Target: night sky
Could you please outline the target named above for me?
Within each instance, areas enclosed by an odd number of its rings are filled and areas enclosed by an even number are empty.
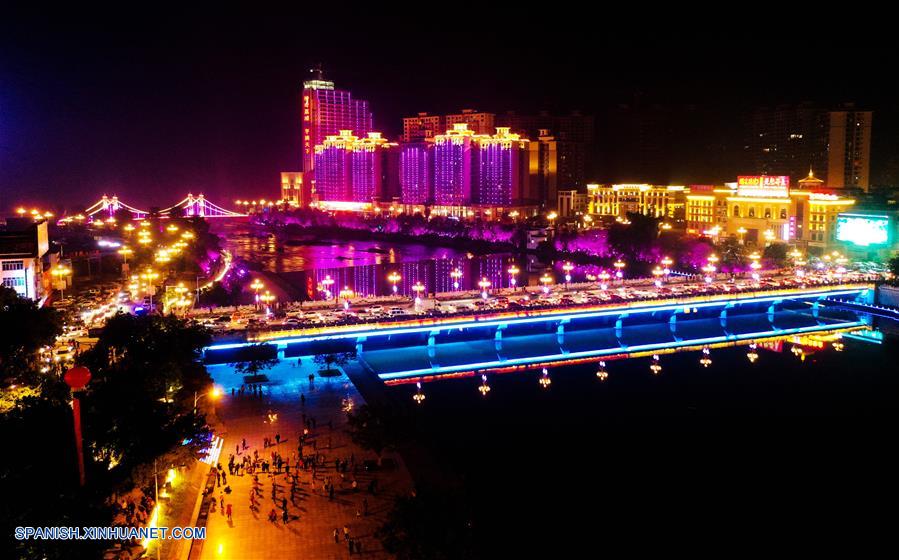
[[[194,17],[149,18],[112,25],[84,16],[52,23],[16,16],[4,17],[0,25],[0,210],[22,203],[74,208],[112,192],[138,206],[168,206],[192,190],[228,206],[235,198],[276,197],[280,171],[300,169],[299,93],[310,66],[321,61],[330,80],[371,103],[376,125],[393,138],[401,132],[402,117],[421,111],[446,112],[468,107],[497,112],[577,109],[597,116],[597,150],[588,175],[598,181],[637,180],[683,183],[728,181],[744,169],[740,151],[745,139],[743,118],[753,106],[807,100],[833,104],[849,101],[874,112],[873,181],[893,180],[899,151],[899,89],[894,81],[890,52],[867,40],[842,44],[805,38],[800,30],[784,29],[779,34],[796,39],[752,40],[735,29],[716,36],[697,31],[621,33],[601,27],[578,29],[540,22],[554,32],[517,25],[461,25],[467,32],[440,30],[424,18],[407,21],[368,19],[365,28],[343,29],[335,18],[323,19],[314,32],[308,29],[312,15],[278,14],[263,19]],[[671,148],[650,157],[666,161],[645,161],[616,149],[617,131],[605,125],[604,117],[636,102],[667,114],[688,115],[689,128],[669,130]]]

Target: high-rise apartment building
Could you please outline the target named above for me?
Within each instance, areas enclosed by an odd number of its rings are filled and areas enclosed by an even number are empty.
[[[372,130],[372,114],[366,101],[354,99],[349,91],[335,89],[334,83],[323,79],[321,70],[313,70],[314,78],[303,83],[302,107],[302,119],[304,194],[311,194],[312,190],[318,190],[317,185],[315,148],[323,143],[328,136],[338,135],[341,130],[350,130],[363,137]],[[311,196],[303,196],[304,201],[311,201]]]
[[[314,156],[317,179],[315,190],[318,201],[326,206],[332,203],[370,204],[383,197],[392,195],[394,190],[391,186],[393,166],[389,160],[396,150],[397,145],[382,138],[380,132],[368,132],[365,137],[357,137],[349,130],[341,130],[338,135],[327,136],[323,142],[315,147]]]
[[[408,143],[421,141],[432,138],[446,130],[445,117],[438,115],[430,115],[427,113],[419,113],[414,117],[407,117],[403,119],[403,142]]]
[[[828,186],[835,188],[853,187],[868,190],[870,185],[869,177],[870,167],[872,111],[857,111],[848,106],[845,110],[829,112],[829,144],[827,182]]]
[[[857,111],[850,105],[834,111],[830,111],[814,103],[804,103],[796,105],[783,105],[772,108],[760,108],[754,111],[751,121],[746,145],[750,154],[751,164],[758,173],[771,176],[790,176],[794,181],[805,176],[810,168],[818,172],[826,186],[838,188],[846,187],[869,188],[869,179],[872,113],[868,111]]]
[[[586,170],[588,155],[594,147],[595,117],[576,112],[566,115],[552,115],[546,112],[542,112],[536,115],[520,115],[512,113],[496,116],[497,126],[509,127],[511,131],[530,138],[552,137],[555,144],[558,188],[567,189],[583,189],[586,184]],[[545,188],[543,193],[548,204],[554,205],[556,200],[555,189]]]
[[[477,155],[477,186],[475,200],[477,204],[493,206],[508,206],[521,204],[528,195],[530,154],[530,141],[517,134],[511,133],[508,127],[498,127],[494,135],[480,135],[475,139],[478,150]]]
[[[443,206],[462,206],[471,204],[472,198],[472,142],[475,132],[464,123],[456,123],[453,128],[434,137],[434,203]]]
[[[425,142],[403,143],[400,148],[400,174],[399,179],[402,203],[408,205],[418,206],[431,204],[433,197],[434,158],[433,144]]]
[[[446,129],[451,129],[457,124],[466,124],[470,130],[477,134],[493,134],[495,130],[495,122],[496,116],[492,113],[482,112],[472,109],[463,109],[461,113],[453,114],[449,114],[445,116],[445,125]]]

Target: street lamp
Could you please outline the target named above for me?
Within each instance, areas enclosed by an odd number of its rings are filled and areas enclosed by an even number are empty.
[[[461,269],[456,268],[450,272],[451,279],[453,277],[453,288],[457,291],[460,287],[460,283],[459,281],[463,275]]]
[[[393,271],[388,275],[387,279],[391,282],[392,286],[392,291],[395,295],[398,291],[397,283],[403,278],[397,271]]]
[[[416,281],[416,283],[411,288],[415,294],[414,302],[416,309],[420,309],[422,301],[421,296],[421,292],[425,291],[425,287],[420,281]]]
[[[345,310],[349,310],[350,304],[350,300],[354,295],[354,291],[347,286],[346,286],[340,291],[339,295],[340,299],[344,300],[343,306]]]
[[[276,296],[267,291],[265,293],[259,296],[260,301],[264,303],[266,307],[266,314],[270,313],[271,303],[276,300]]]
[[[478,282],[478,286],[482,289],[481,295],[483,299],[488,299],[488,294],[487,290],[488,290],[492,284],[485,276]]]
[[[598,278],[601,280],[600,287],[602,290],[606,290],[608,286],[608,281],[611,276],[607,271],[603,270],[599,273]]]
[[[744,227],[740,226],[737,230],[737,232],[739,236],[739,244],[742,245],[744,244],[744,237],[748,230]]]
[[[154,294],[155,288],[153,284],[153,281],[159,278],[160,274],[148,267],[145,272],[139,276],[140,278],[146,281],[146,286],[147,292],[150,297],[150,308],[152,311],[153,305],[153,301],[152,299]]]
[[[199,392],[195,391],[194,396],[194,402],[193,409],[196,414],[197,411],[198,403],[200,399],[204,397],[208,397],[214,400],[219,398],[223,393],[221,389],[217,387],[213,387],[208,393],[204,393],[200,394]]]
[[[133,254],[133,249],[132,249],[127,246],[124,246],[118,250],[118,253],[123,256],[124,262],[126,264],[127,264],[127,260],[129,256]]]
[[[665,272],[657,265],[651,272],[655,279],[654,283],[657,288],[661,288],[662,282],[660,278]]]
[[[72,270],[62,265],[52,268],[51,274],[57,279],[57,289],[59,289],[61,293],[61,299],[64,299],[64,291],[67,284],[66,277],[72,274]]]
[[[568,288],[568,284],[571,280],[571,272],[574,267],[570,261],[566,261],[563,265],[562,268],[565,272],[566,289]]]
[[[626,263],[622,259],[618,258],[612,265],[616,268],[616,272],[615,276],[619,279],[623,279],[623,270],[626,266]]]
[[[549,286],[553,283],[553,279],[548,273],[544,273],[539,280],[543,286],[543,291],[546,295],[551,291]]]
[[[513,290],[516,288],[517,280],[517,276],[520,272],[520,269],[514,264],[509,267],[507,271],[510,276],[510,285]]]
[[[749,255],[751,261],[750,267],[753,271],[752,278],[757,281],[759,280],[760,276],[758,271],[762,268],[762,266],[759,261],[761,259],[761,255],[756,251]]]
[[[323,291],[325,292],[326,299],[331,299],[331,292],[330,288],[335,282],[329,275],[325,275],[327,276],[320,282],[323,287]]]
[[[667,278],[671,271],[670,267],[673,263],[673,261],[670,257],[666,256],[660,261],[663,267],[663,271],[667,280]]]

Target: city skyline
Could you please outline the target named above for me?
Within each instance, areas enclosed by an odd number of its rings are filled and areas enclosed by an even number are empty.
[[[685,40],[674,46],[648,45],[628,51],[612,37],[583,51],[588,39],[576,34],[546,38],[568,48],[549,53],[536,44],[523,46],[516,56],[487,53],[478,64],[470,65],[477,45],[462,38],[453,48],[438,45],[421,54],[405,48],[404,56],[382,65],[383,55],[329,44],[327,34],[310,32],[298,47],[285,38],[258,37],[249,48],[226,36],[212,47],[203,42],[216,31],[208,27],[171,26],[165,42],[146,29],[136,27],[118,52],[97,56],[108,41],[123,38],[115,31],[87,32],[50,27],[29,37],[27,23],[5,35],[0,62],[2,117],[0,124],[0,206],[47,201],[71,208],[106,191],[147,206],[165,203],[167,191],[203,192],[219,200],[277,196],[280,172],[302,169],[301,88],[310,67],[321,61],[328,79],[369,103],[374,127],[392,141],[402,135],[403,118],[419,113],[454,114],[468,107],[497,114],[567,114],[576,109],[596,117],[596,149],[588,156],[586,182],[715,183],[733,179],[737,174],[762,172],[745,164],[745,120],[754,108],[810,100],[832,108],[853,101],[859,109],[873,111],[871,183],[876,186],[899,177],[892,131],[896,128],[895,84],[865,69],[875,62],[865,49],[838,51],[810,45],[793,45],[800,56],[818,49],[819,57],[803,57],[802,69],[790,60],[773,58],[773,47],[741,48],[729,44],[725,50],[735,63],[722,68],[700,42]],[[859,79],[809,87],[831,64],[850,59],[860,60]],[[60,180],[66,183],[65,193],[51,195]]]

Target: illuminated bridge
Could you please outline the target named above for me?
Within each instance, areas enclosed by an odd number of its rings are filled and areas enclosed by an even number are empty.
[[[588,308],[509,313],[492,316],[423,319],[404,322],[312,329],[294,336],[263,341],[283,358],[355,350],[362,365],[386,382],[467,373],[474,371],[516,368],[573,360],[631,356],[687,348],[741,343],[760,339],[866,327],[871,321],[869,314],[843,305],[832,305],[828,298],[870,304],[874,294],[873,284],[847,285],[784,290],[777,292],[690,298],[677,301],[652,301]],[[235,361],[235,356],[252,342],[213,345],[205,350],[208,364]]]
[[[247,215],[225,209],[213,203],[200,194],[196,196],[190,193],[177,203],[167,208],[158,211],[157,215],[161,217],[179,217],[183,216],[190,217],[219,218],[242,217]],[[150,212],[141,210],[122,201],[115,195],[110,197],[104,194],[101,199],[86,209],[83,214],[90,220],[103,220],[114,217],[119,212],[126,211],[135,219],[143,219],[149,216]]]

